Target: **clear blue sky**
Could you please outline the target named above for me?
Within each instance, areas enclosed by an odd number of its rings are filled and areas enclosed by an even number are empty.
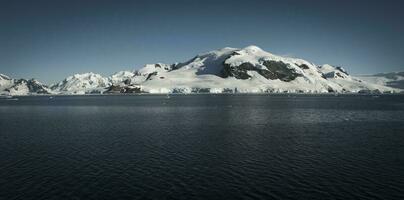
[[[272,53],[302,58],[318,64],[326,63],[345,66],[352,74],[357,74],[404,70],[404,26],[402,21],[404,17],[404,2],[390,0],[374,2],[370,1],[341,0],[337,1],[318,0],[238,1],[189,0],[185,1],[165,0],[131,1],[109,0],[54,0],[50,1],[40,0],[1,0],[0,5],[0,72],[16,78],[37,78],[46,83],[52,83],[75,73],[94,72],[106,75],[122,70],[132,70],[141,67],[145,64],[158,62],[169,63],[186,61],[199,53],[228,46],[233,47],[243,47],[254,44]]]

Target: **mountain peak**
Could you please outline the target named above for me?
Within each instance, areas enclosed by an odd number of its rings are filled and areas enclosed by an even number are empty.
[[[251,46],[248,46],[242,49],[250,52],[256,52],[263,51],[260,47],[253,45],[249,45]]]
[[[75,74],[72,76],[67,77],[67,78],[60,82],[51,86],[51,89],[60,93],[80,94],[84,94],[89,93],[96,90],[101,90],[106,87],[110,85],[108,78],[106,78],[98,74],[92,72],[88,72],[88,73],[79,74]]]
[[[356,92],[397,92],[398,90],[388,87],[384,84],[374,84],[366,82],[351,76],[341,67],[327,65],[319,66],[302,59],[281,56],[269,53],[254,44],[240,49],[228,47],[199,54],[188,61],[172,64],[155,63],[146,65],[142,68],[134,71],[123,71],[117,72],[108,77],[91,72],[80,74],[75,74],[52,86],[50,92],[58,94],[77,94],[100,93],[112,91],[116,92],[131,93],[135,92],[154,93],[197,93],[201,92],[214,93],[243,92],[248,93],[296,92],[301,93]],[[10,79],[4,75],[0,75],[0,90],[21,94],[30,94],[34,92],[48,92],[38,81],[21,81]]]
[[[101,75],[92,72],[88,72],[86,73],[78,74],[74,74],[73,77],[77,78],[84,77],[99,76]]]

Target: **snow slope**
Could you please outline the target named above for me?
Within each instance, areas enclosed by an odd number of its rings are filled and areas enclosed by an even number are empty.
[[[58,83],[51,86],[51,89],[57,93],[64,94],[82,94],[97,93],[101,93],[106,90],[105,89],[105,88],[110,86],[111,84],[111,80],[102,76],[101,75],[90,72],[91,73],[77,74],[68,77],[62,81]]]
[[[382,73],[371,75],[359,75],[356,77],[367,82],[372,83],[379,85],[383,85],[395,88],[404,89],[404,72],[394,72],[390,73]]]
[[[250,46],[243,49],[226,48],[201,54],[186,62],[175,65],[171,71],[158,72],[155,78],[150,79],[141,83],[143,91],[153,93],[181,92],[185,93],[203,91],[208,91],[212,93],[231,92],[257,93],[266,92],[293,92],[316,93],[339,92],[367,92],[378,91],[376,92],[398,91],[388,87],[365,82],[350,76],[344,69],[328,65],[318,66],[305,60],[278,56],[264,51],[258,47],[254,46]]]
[[[120,71],[115,73],[109,77],[109,82],[112,84],[119,84],[127,82],[130,82],[131,79],[135,77],[136,74],[134,72],[126,71]]]
[[[0,74],[0,93],[4,93],[3,92],[5,93],[5,90],[11,87],[12,87],[13,83],[13,80],[7,76],[3,74]]]
[[[45,94],[49,94],[53,93],[46,85],[34,79],[27,80],[25,79],[12,79],[5,75],[1,74],[0,75],[0,94],[3,95],[24,95]]]
[[[281,92],[300,93],[362,93],[401,92],[400,89],[389,87],[389,81],[375,81],[363,78],[353,77],[343,68],[330,65],[317,65],[302,59],[279,56],[265,51],[256,46],[249,46],[241,49],[228,47],[200,54],[185,62],[172,64],[159,63],[146,65],[138,70],[117,72],[108,77],[93,73],[76,74],[68,77],[62,81],[51,86],[52,93],[61,94],[121,93],[237,93],[277,93]],[[18,85],[16,81],[2,75],[0,79],[0,91],[7,91],[16,94],[30,94],[33,90],[23,84]],[[402,76],[394,80],[401,80]]]

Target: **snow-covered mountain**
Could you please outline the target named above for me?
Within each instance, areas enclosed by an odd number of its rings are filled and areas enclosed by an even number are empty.
[[[110,76],[109,79],[110,83],[114,85],[126,84],[130,84],[131,80],[136,77],[136,73],[128,71],[119,71],[121,72],[117,72]]]
[[[362,75],[356,76],[359,78],[365,81],[376,84],[381,85],[383,85],[395,88],[404,89],[404,72],[393,72],[391,73],[382,73],[371,75]]]
[[[27,80],[25,79],[13,79],[5,75],[1,74],[0,75],[0,94],[11,95],[23,95],[44,94],[50,94],[53,92],[46,85],[34,79]]]
[[[51,88],[54,92],[62,94],[80,94],[97,93],[101,93],[106,90],[104,89],[111,85],[111,81],[109,79],[102,76],[98,74],[92,73],[86,73],[82,74],[76,74],[72,76],[67,77],[67,78],[60,82],[51,86]]]
[[[258,47],[254,46],[250,46],[242,49],[226,48],[201,54],[186,62],[173,65],[168,70],[162,71],[154,71],[153,76],[142,82],[136,82],[142,87],[142,91],[153,93],[180,92],[209,92],[213,93],[232,92],[244,92],[248,93],[263,92],[295,92],[316,93],[339,92],[383,92],[398,91],[391,88],[366,82],[350,76],[343,68],[329,65],[318,66],[310,62],[300,59],[278,56],[264,51]]]
[[[14,81],[9,77],[3,74],[0,74],[0,92],[2,92],[11,87],[12,87]]]
[[[225,48],[200,54],[185,62],[172,64],[149,64],[138,70],[132,71],[120,71],[108,77],[93,73],[76,74],[68,77],[62,81],[51,86],[52,92],[58,94],[79,94],[102,93],[199,93],[203,92],[214,93],[256,93],[277,92],[322,93],[336,92],[341,93],[363,93],[399,92],[402,90],[391,88],[388,84],[365,80],[361,77],[352,77],[344,68],[327,65],[319,66],[305,60],[301,59],[278,56],[265,51],[256,46],[249,46],[243,49]],[[9,88],[16,82],[5,76],[1,76],[0,89]]]

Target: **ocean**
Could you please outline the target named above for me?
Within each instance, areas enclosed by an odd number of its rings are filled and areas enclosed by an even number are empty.
[[[28,96],[15,99],[0,99],[0,199],[226,199],[404,199],[404,95],[286,95],[202,95],[171,95],[169,99],[164,95],[135,95],[53,96]]]

